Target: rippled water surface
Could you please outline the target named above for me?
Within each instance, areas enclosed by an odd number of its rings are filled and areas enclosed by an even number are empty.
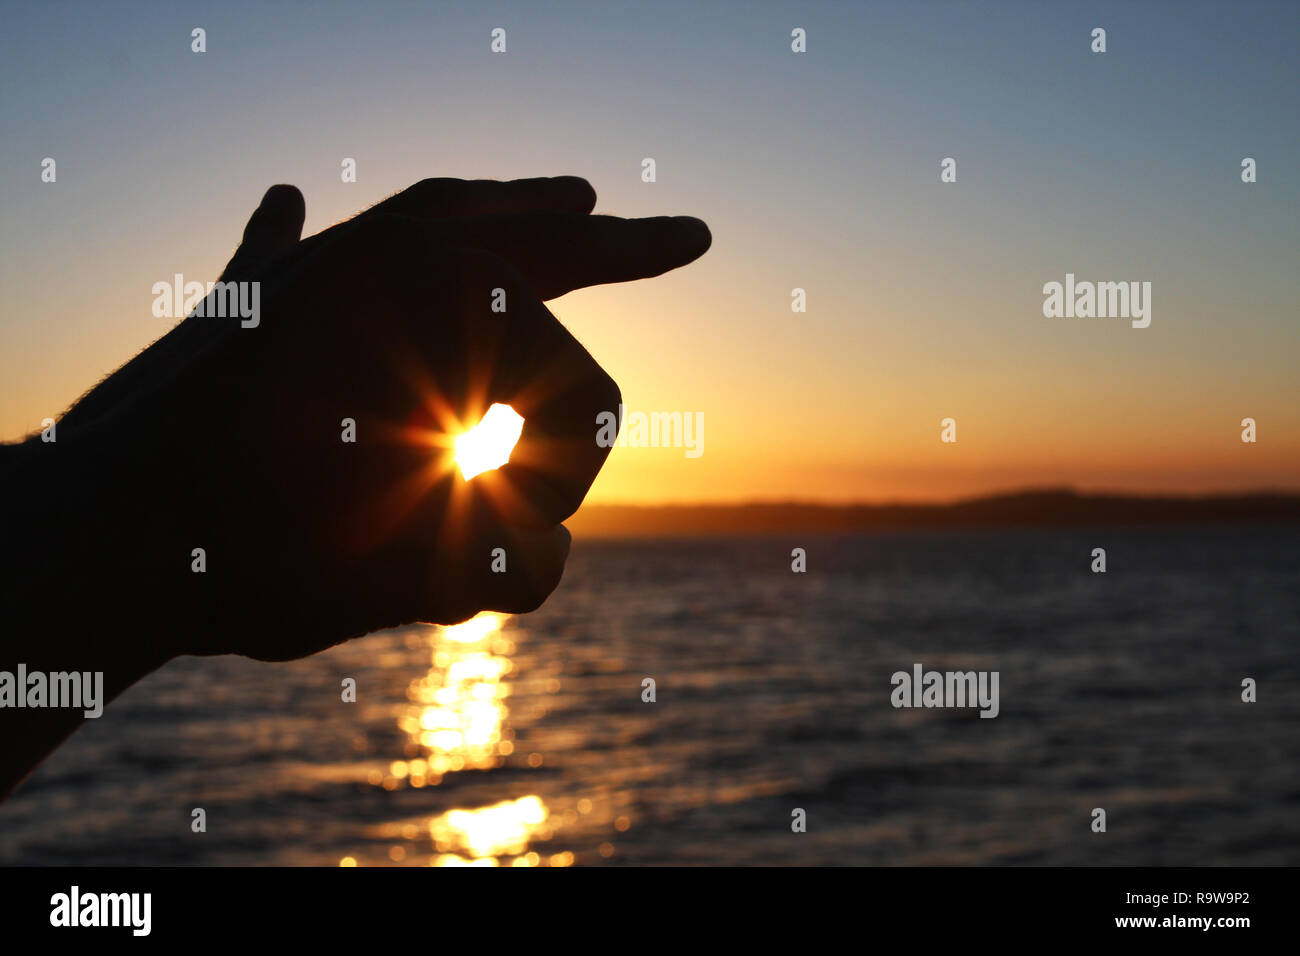
[[[575,543],[564,583],[543,609],[526,617],[483,616],[457,628],[413,627],[373,635],[300,662],[271,665],[236,658],[180,659],[135,687],[79,732],[0,810],[0,863],[413,865],[798,864],[1297,864],[1300,855],[1300,546],[1296,529],[926,534],[829,538]],[[889,675],[918,663],[937,670],[998,670],[1001,715],[980,720],[974,710],[893,709]],[[1089,573],[1092,548],[1108,549],[1108,573]],[[1240,702],[1241,679],[1258,680],[1258,704]],[[807,548],[808,573],[790,572],[793,546]],[[1090,832],[1092,807],[1107,809],[1107,833]],[[340,700],[343,678],[356,678],[357,703]],[[190,831],[194,807],[206,810],[207,832]],[[794,809],[807,811],[807,833],[791,832]],[[656,701],[642,701],[644,679],[655,680]]]

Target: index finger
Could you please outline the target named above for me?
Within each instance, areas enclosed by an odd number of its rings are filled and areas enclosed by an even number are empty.
[[[632,219],[603,215],[581,215],[550,210],[505,216],[488,216],[432,223],[435,234],[444,234],[449,245],[490,251],[515,265],[542,299],[547,300],[584,287],[654,277],[692,262],[708,250],[713,239],[706,223],[691,216],[662,216]]]

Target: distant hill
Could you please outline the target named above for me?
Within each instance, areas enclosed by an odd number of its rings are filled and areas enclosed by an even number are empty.
[[[733,505],[675,505],[653,506],[587,505],[565,523],[575,535],[594,537],[669,537],[826,532],[859,532],[931,529],[1132,526],[1239,523],[1300,525],[1300,494],[1272,492],[1191,497],[1082,494],[1066,488],[1007,493],[944,504],[861,504],[833,505],[793,502],[761,502]]]

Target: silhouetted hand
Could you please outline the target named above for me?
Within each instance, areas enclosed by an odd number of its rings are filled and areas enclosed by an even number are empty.
[[[619,409],[616,385],[542,303],[582,286],[654,276],[698,258],[712,241],[703,222],[685,217],[631,220],[589,215],[596,197],[586,181],[568,177],[509,182],[426,180],[340,225],[300,242],[304,200],[293,186],[273,186],[252,218],[222,281],[261,283],[256,325],[231,317],[191,316],[84,397],[59,423],[57,445],[30,441],[2,472],[11,489],[54,498],[54,515],[13,521],[6,551],[8,613],[55,580],[96,632],[29,655],[82,671],[97,661],[138,660],[134,677],[110,682],[117,691],[173,655],[233,652],[271,661],[299,657],[373,630],[415,621],[454,622],[486,609],[520,613],[537,607],[559,582],[570,538],[560,523],[578,507],[609,451],[595,442],[597,412]],[[465,482],[452,465],[451,433],[474,423],[492,402],[510,403],[527,421],[510,463]],[[494,548],[505,549],[505,573],[492,571]],[[50,616],[39,608],[18,618],[34,624]],[[20,644],[6,648],[6,659],[24,660]],[[355,441],[343,440],[350,419]]]

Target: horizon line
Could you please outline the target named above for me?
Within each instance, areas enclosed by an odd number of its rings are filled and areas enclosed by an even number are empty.
[[[1300,498],[1300,486],[1288,487],[1267,486],[1245,490],[1227,490],[1200,492],[1134,491],[1120,490],[1086,490],[1071,486],[1046,485],[1020,487],[948,498],[886,498],[878,499],[856,498],[845,499],[778,497],[646,502],[626,501],[591,501],[583,504],[582,508],[629,508],[652,509],[685,508],[800,507],[850,508],[858,507],[951,507],[980,502],[1032,496],[1065,496],[1087,498],[1182,502],[1260,498]]]

